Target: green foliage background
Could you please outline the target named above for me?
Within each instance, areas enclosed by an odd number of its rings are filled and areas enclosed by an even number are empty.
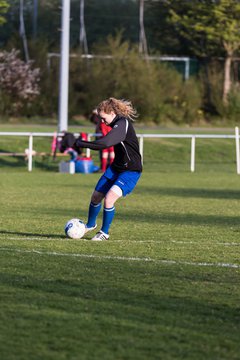
[[[76,118],[82,115],[88,117],[92,109],[104,98],[111,97],[130,99],[139,112],[139,121],[144,122],[149,122],[157,124],[173,123],[178,124],[186,123],[190,124],[198,119],[202,103],[201,90],[197,83],[193,78],[187,82],[183,81],[183,76],[176,70],[162,63],[146,60],[140,57],[136,46],[123,39],[120,31],[114,36],[109,35],[106,41],[95,45],[94,50],[96,58],[90,60],[82,58],[80,52],[76,52],[74,57],[70,59],[69,104],[69,117]],[[35,66],[42,69],[40,84],[41,94],[35,101],[26,103],[20,113],[11,115],[26,115],[30,117],[37,115],[51,117],[57,117],[58,95],[58,83],[59,57],[52,57],[49,68],[46,63],[47,53],[47,43],[34,43],[29,44],[36,55]],[[112,57],[110,58],[98,58],[98,54]]]
[[[77,56],[70,59],[70,79],[69,116],[73,122],[82,117],[86,118],[99,101],[109,96],[131,99],[139,112],[140,121],[164,125],[179,124],[199,125],[203,122],[213,122],[218,118],[223,124],[236,122],[239,113],[238,70],[234,72],[234,85],[229,95],[229,107],[224,106],[222,102],[223,62],[215,57],[225,57],[224,49],[218,41],[217,45],[208,39],[208,32],[212,33],[215,23],[206,14],[215,11],[215,5],[204,0],[193,3],[186,1],[169,1],[145,2],[144,21],[150,55],[170,55],[191,57],[198,65],[200,72],[196,71],[189,81],[183,82],[183,72],[178,72],[172,65],[164,66],[162,62],[146,61],[139,56],[138,46],[139,28],[138,16],[139,2],[134,0],[120,0],[116,3],[111,0],[85,0],[85,21],[89,52],[97,55],[102,54],[113,55],[112,59],[103,59],[83,60],[79,41],[79,21],[80,1],[71,0],[71,25],[70,42],[71,52]],[[26,117],[31,121],[49,118],[56,120],[58,113],[59,73],[59,57],[51,58],[50,68],[48,64],[48,53],[59,53],[60,43],[61,11],[58,0],[38,0],[38,18],[33,20],[33,2],[29,0],[25,4],[24,16],[30,56],[36,66],[41,68],[41,95],[32,103],[27,101],[20,112],[14,112],[10,105],[11,100],[2,93],[0,121],[8,121],[7,113],[4,109],[8,109],[9,115],[15,118]],[[19,4],[17,0],[12,0],[8,11],[5,15],[7,21],[1,28],[1,45],[7,50],[14,48],[23,50],[22,40],[19,36]],[[229,18],[236,25],[238,18],[238,11],[232,11],[230,6],[219,7],[220,15]],[[202,31],[200,26],[203,20],[209,22],[209,27]],[[176,15],[183,20],[180,24],[173,15]],[[187,14],[185,21],[183,14]],[[218,35],[224,36],[224,32]]]

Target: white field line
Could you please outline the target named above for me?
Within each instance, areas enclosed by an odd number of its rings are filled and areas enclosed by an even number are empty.
[[[171,240],[165,239],[167,240],[129,240],[130,243],[172,243],[184,245],[187,244],[187,245],[192,244],[200,244],[196,241],[197,242],[191,241],[185,241]],[[28,241],[26,240],[32,241],[36,241],[51,240],[56,241],[56,240],[51,237],[52,236],[46,237],[48,236],[40,237],[27,237],[29,236],[23,237],[18,237],[7,237],[7,239],[11,240]],[[212,245],[233,246],[240,246],[240,241],[239,243],[233,242],[217,242],[215,243],[210,244]],[[57,241],[88,241],[89,243],[89,240],[83,238],[78,240],[74,240],[61,238],[57,240]],[[108,242],[126,242],[126,240],[108,240]],[[205,243],[201,243],[201,247],[205,245],[209,246],[209,243],[203,244]]]
[[[197,262],[181,261],[171,260],[155,259],[147,257],[128,257],[120,256],[100,255],[90,254],[70,253],[50,252],[48,251],[30,250],[14,249],[8,248],[0,248],[0,251],[35,254],[40,255],[56,256],[73,257],[93,259],[111,260],[124,261],[150,262],[154,263],[158,263],[170,265],[186,265],[195,266],[214,267],[218,267],[233,268],[237,269],[240,268],[240,265],[236,264],[226,263],[222,263],[216,262],[218,263]]]

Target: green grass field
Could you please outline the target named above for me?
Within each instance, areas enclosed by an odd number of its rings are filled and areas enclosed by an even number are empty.
[[[0,170],[1,227],[0,232],[1,281],[0,296],[0,352],[2,360],[21,359],[135,359],[200,359],[240,359],[239,339],[240,327],[240,201],[239,177],[236,173],[234,158],[234,142],[227,140],[201,140],[197,146],[197,172],[192,174],[189,170],[189,140],[147,140],[144,149],[144,172],[133,194],[116,204],[116,215],[111,229],[109,242],[90,242],[91,234],[80,240],[65,239],[63,230],[65,222],[74,216],[86,221],[89,197],[100,174],[58,174],[56,165],[49,160],[47,166],[41,158],[36,162],[32,173],[27,172],[24,160],[19,164],[2,159]],[[1,144],[2,149],[10,148],[7,137]],[[25,146],[20,142],[15,149]],[[101,216],[97,224],[101,226]]]

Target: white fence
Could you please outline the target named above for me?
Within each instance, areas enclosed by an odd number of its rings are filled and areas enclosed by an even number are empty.
[[[143,158],[144,153],[143,148],[144,150],[144,138],[169,138],[174,139],[178,138],[185,139],[191,139],[191,148],[190,167],[190,171],[193,172],[195,171],[195,157],[196,139],[231,139],[235,140],[236,148],[236,168],[237,174],[240,174],[240,155],[239,132],[239,128],[235,127],[235,135],[227,135],[221,134],[217,135],[211,134],[137,134],[138,138],[139,138],[140,152]],[[53,137],[54,133],[29,132],[0,132],[0,136],[27,136],[29,139],[28,144],[28,171],[30,172],[32,171],[33,153],[33,137]],[[92,136],[96,136],[98,134],[94,134],[88,133],[88,139],[91,139]],[[90,156],[90,149],[87,149],[86,156]],[[75,136],[78,137],[80,133],[76,133]],[[62,134],[58,134],[59,137]]]

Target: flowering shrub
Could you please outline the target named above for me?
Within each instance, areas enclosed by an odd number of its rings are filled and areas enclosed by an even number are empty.
[[[25,105],[31,103],[39,93],[40,68],[33,69],[33,60],[26,63],[18,57],[19,51],[14,49],[9,52],[5,51],[0,52],[0,89],[2,101],[1,107],[2,113],[8,114],[14,114],[18,113],[21,108]]]

